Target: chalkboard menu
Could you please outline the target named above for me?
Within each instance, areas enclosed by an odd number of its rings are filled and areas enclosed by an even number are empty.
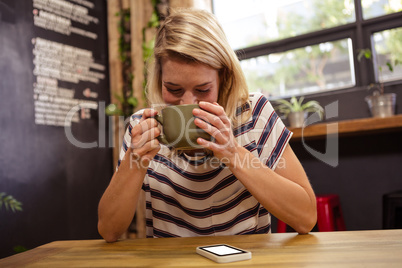
[[[86,239],[99,237],[96,226],[97,220],[97,204],[112,175],[112,146],[105,143],[109,139],[108,120],[104,113],[105,104],[110,103],[108,84],[107,19],[106,0],[0,0],[0,147],[0,193],[5,192],[23,203],[23,211],[14,213],[2,207],[0,211],[0,258],[12,254],[13,247],[21,245],[28,249],[51,241],[63,239]]]
[[[89,109],[97,109],[97,102],[89,100],[98,98],[99,85],[105,80],[105,65],[100,57],[102,53],[102,47],[96,44],[102,34],[98,35],[100,16],[96,12],[94,2],[78,0],[69,1],[53,0],[33,0],[33,12],[34,37],[32,37],[34,73],[36,81],[33,85],[33,90],[35,109],[35,124],[62,126],[70,126],[72,121],[77,123],[81,120],[90,118]],[[74,107],[78,107],[81,113],[67,116],[69,111]]]

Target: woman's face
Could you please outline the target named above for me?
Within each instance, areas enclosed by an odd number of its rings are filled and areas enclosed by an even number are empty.
[[[192,104],[196,104],[201,101],[212,102],[218,102],[219,82],[219,76],[218,71],[206,65],[198,63],[189,63],[180,59],[171,57],[161,59],[162,76],[161,74],[162,82],[162,97],[165,103],[171,105]]]

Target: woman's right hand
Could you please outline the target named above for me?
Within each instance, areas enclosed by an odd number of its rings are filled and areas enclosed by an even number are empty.
[[[147,169],[150,162],[158,152],[160,148],[159,142],[157,138],[161,132],[158,126],[158,122],[153,118],[158,112],[152,109],[145,109],[141,118],[140,123],[134,126],[131,131],[131,142],[129,150],[130,150],[130,162],[138,165],[142,169]]]

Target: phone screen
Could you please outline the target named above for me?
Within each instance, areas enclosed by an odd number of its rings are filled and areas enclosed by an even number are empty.
[[[219,255],[217,256],[222,256],[236,254],[244,253],[244,251],[225,245],[214,245],[216,246],[200,247],[203,249],[214,254]]]

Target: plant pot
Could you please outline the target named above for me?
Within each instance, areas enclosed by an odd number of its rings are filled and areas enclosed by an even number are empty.
[[[387,94],[367,96],[365,99],[370,109],[371,113],[373,117],[386,117],[393,116],[395,113],[396,93],[387,93]]]
[[[303,126],[305,119],[307,114],[303,111],[300,111],[296,112],[292,112],[288,114],[288,119],[290,126],[290,127],[295,128],[299,128]]]

